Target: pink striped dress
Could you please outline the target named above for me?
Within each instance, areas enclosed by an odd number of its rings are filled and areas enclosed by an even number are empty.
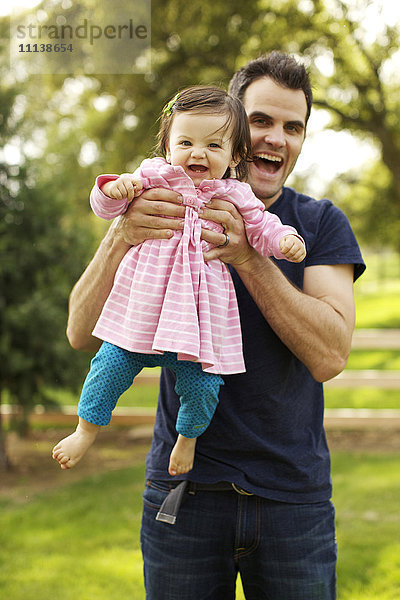
[[[132,352],[158,354],[168,351],[177,353],[178,360],[200,361],[204,371],[219,374],[231,374],[245,371],[238,305],[232,280],[226,265],[220,260],[204,261],[203,252],[211,246],[200,239],[202,226],[217,231],[223,231],[221,225],[200,218],[198,212],[213,196],[231,201],[241,213],[249,242],[262,255],[284,258],[279,249],[279,239],[288,234],[298,235],[294,228],[283,225],[278,217],[266,211],[263,203],[255,197],[249,185],[234,179],[203,180],[197,189],[181,167],[170,166],[163,158],[145,159],[134,174],[142,179],[143,189],[160,187],[171,189],[181,194],[186,208],[183,230],[175,231],[173,237],[167,240],[148,240],[130,249],[121,262],[116,274],[113,287],[93,332],[94,336]],[[109,198],[99,189],[104,183],[119,177],[111,175],[99,176],[91,193],[90,202],[95,213],[100,217],[109,220],[125,212],[129,202]]]

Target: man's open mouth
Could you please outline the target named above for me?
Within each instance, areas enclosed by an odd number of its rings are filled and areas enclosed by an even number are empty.
[[[272,174],[276,173],[280,168],[283,164],[283,159],[280,157],[266,153],[261,153],[253,155],[253,161],[259,169]]]
[[[197,173],[201,173],[206,171],[208,170],[206,166],[202,165],[194,164],[192,164],[188,166],[188,168],[189,170]]]

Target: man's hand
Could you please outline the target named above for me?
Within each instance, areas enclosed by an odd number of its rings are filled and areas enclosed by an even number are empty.
[[[118,218],[116,228],[116,233],[120,239],[131,245],[137,245],[148,239],[170,239],[173,235],[173,231],[183,229],[184,218],[185,214],[185,207],[182,203],[182,199],[180,195],[170,190],[158,188],[154,188],[145,191],[131,204],[125,214]]]
[[[203,258],[207,261],[215,259],[219,259],[234,266],[242,265],[250,259],[256,252],[249,244],[246,235],[243,220],[239,212],[231,202],[219,199],[213,198],[200,213],[201,218],[213,221],[220,224],[224,227],[224,232],[220,233],[209,230],[205,228],[202,229],[202,239],[216,246],[216,247],[205,253]],[[223,247],[222,246],[226,241],[226,235],[229,235],[229,243]]]

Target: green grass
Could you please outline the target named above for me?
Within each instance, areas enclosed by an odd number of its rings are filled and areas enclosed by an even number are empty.
[[[399,454],[387,455],[369,455],[353,453],[333,453],[332,462],[334,489],[334,501],[336,506],[339,553],[338,574],[338,600],[397,600],[400,596],[400,520],[398,506],[400,491],[400,458]]]
[[[364,251],[364,257],[367,264],[367,270],[355,285],[356,312],[357,316],[356,323],[356,328],[400,328],[400,265],[399,256],[393,253],[370,254]],[[400,394],[398,390],[377,389],[364,387],[356,389],[325,389],[326,408],[391,408],[400,409]],[[400,351],[376,350],[367,351],[353,350],[350,355],[347,368],[352,370],[366,369],[400,370]]]
[[[2,499],[0,506],[0,596],[14,600],[73,600],[78,597],[87,600],[108,600],[117,594],[119,600],[143,600],[142,562],[139,544],[139,535],[144,466],[103,473],[43,494]],[[397,600],[400,596],[400,520],[398,508],[398,499],[400,495],[400,456],[393,454],[380,455],[349,453],[333,453],[334,502],[336,506],[339,552],[338,575],[338,600]],[[237,598],[243,600],[243,594],[239,592]]]
[[[370,291],[361,292],[356,289],[355,293],[356,305],[356,328],[400,328],[400,308],[399,304],[400,290],[400,281],[393,281],[390,286],[374,288]]]
[[[93,477],[50,493],[30,499],[28,503],[16,501],[2,502],[0,520],[0,596],[14,600],[73,600],[78,597],[87,600],[113,599],[117,595],[120,600],[140,600],[144,598],[142,579],[142,563],[139,545],[139,533],[144,466],[112,472]]]
[[[352,408],[357,409],[361,408],[372,409],[400,409],[400,395],[399,390],[386,390],[365,387],[353,389],[339,388],[325,389],[325,407],[330,409],[341,408]]]
[[[400,370],[400,350],[353,350],[350,355],[348,363],[346,368],[353,370],[361,369],[362,370],[367,369]]]
[[[146,384],[134,383],[129,390],[122,395],[118,402],[118,406],[125,407],[136,407],[151,408],[156,407],[158,395],[158,386]],[[79,396],[78,394],[74,394],[67,390],[57,389],[49,391],[49,396],[61,406],[73,406],[78,404]],[[153,368],[155,369],[145,369],[156,376],[160,371],[160,369]]]
[[[366,271],[355,284],[355,294],[357,314],[356,328],[400,328],[400,308],[399,304],[400,288],[400,260],[399,255],[392,252],[369,253],[368,251],[363,251],[364,257],[367,267]]]
[[[362,387],[354,389],[338,388],[325,388],[325,404],[326,408],[358,408],[381,409],[400,409],[400,395],[399,390],[379,389],[368,387]],[[347,369],[356,370],[372,369],[391,370],[400,370],[400,351],[390,350],[379,350],[373,351],[355,350],[351,352],[347,367]]]

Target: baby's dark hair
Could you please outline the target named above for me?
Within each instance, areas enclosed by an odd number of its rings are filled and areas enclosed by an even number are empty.
[[[248,170],[248,163],[251,159],[251,147],[250,134],[247,115],[241,102],[217,86],[192,86],[181,91],[165,105],[161,115],[161,122],[157,140],[157,152],[166,157],[172,122],[175,114],[183,112],[203,113],[217,115],[226,115],[227,119],[223,129],[223,133],[232,127],[231,139],[232,143],[232,159],[239,161],[234,170],[236,178],[240,180],[246,179]],[[227,178],[231,176],[231,171],[229,167],[222,178]]]

